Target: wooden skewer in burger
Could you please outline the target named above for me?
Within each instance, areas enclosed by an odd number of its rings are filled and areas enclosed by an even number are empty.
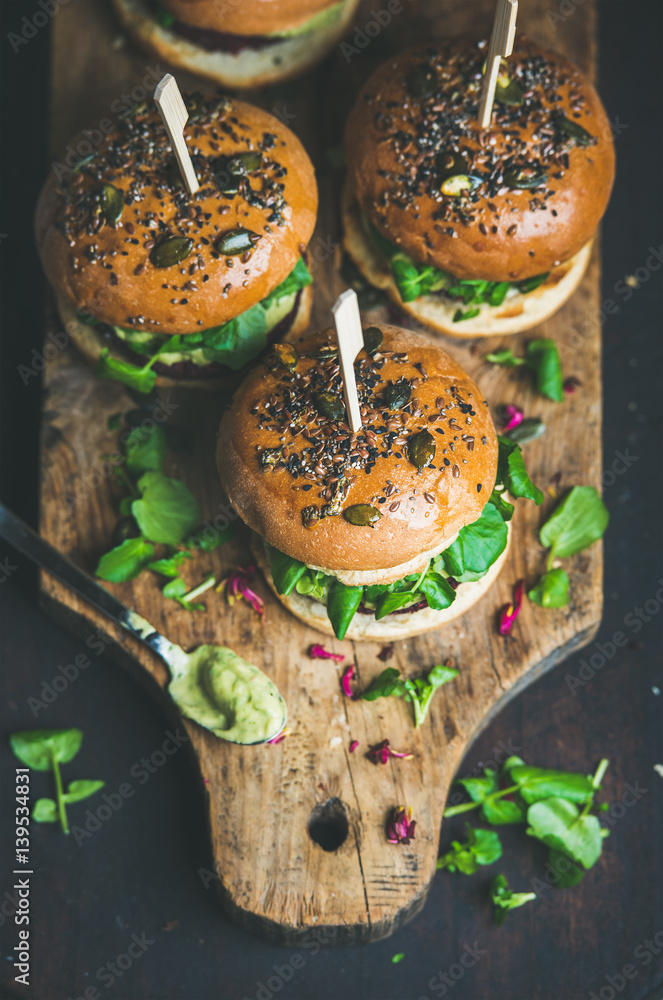
[[[89,155],[70,167],[59,164],[45,185],[36,210],[36,238],[43,266],[56,294],[58,310],[71,340],[101,374],[147,393],[155,384],[213,388],[226,383],[278,336],[307,329],[311,303],[311,277],[303,258],[315,225],[318,200],[314,169],[298,138],[273,115],[244,102],[194,93],[181,100],[173,77],[166,77],[156,93],[170,126],[168,134],[156,107],[143,104],[115,123]]]
[[[363,329],[363,345],[354,366],[362,424],[355,434],[347,421],[337,341],[330,330],[291,344],[277,344],[241,385],[220,425],[217,458],[221,483],[236,511],[254,532],[254,552],[271,588],[291,612],[318,630],[344,638],[374,640],[404,638],[444,624],[468,610],[494,582],[506,557],[513,506],[508,497],[524,496],[542,502],[543,497],[527,476],[518,445],[497,437],[486,400],[470,377],[450,355],[421,335],[387,325]]]
[[[614,150],[609,120],[592,84],[567,59],[520,36],[508,60],[498,62],[499,50],[509,51],[515,6],[506,1],[512,20],[501,19],[500,45],[488,52],[485,40],[457,39],[414,47],[387,61],[365,84],[349,117],[344,135],[348,175],[343,202],[344,246],[366,281],[381,289],[401,308],[437,331],[461,337],[510,334],[531,328],[558,310],[576,288],[588,264],[596,230],[607,205],[614,177]],[[491,115],[490,89],[497,68]]]

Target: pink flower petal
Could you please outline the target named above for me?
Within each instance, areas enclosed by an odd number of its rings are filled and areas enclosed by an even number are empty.
[[[355,675],[355,670],[354,663],[346,668],[342,675],[341,681],[342,689],[347,698],[353,699],[355,696],[350,684]]]
[[[386,825],[386,833],[388,842],[394,844],[409,844],[415,836],[416,821],[412,819],[412,808],[396,807],[391,812]]]
[[[349,753],[353,753],[359,745],[359,741],[355,740],[352,740],[349,747]]]
[[[224,583],[227,602],[231,605],[238,599],[244,599],[263,620],[265,616],[265,608],[263,600],[249,585],[257,570],[253,565],[245,568],[239,567],[231,573]]]
[[[507,432],[520,424],[524,418],[524,414],[521,408],[513,404],[508,404],[503,408],[504,412],[504,416],[507,421],[502,428],[502,432]]]
[[[412,759],[414,755],[410,752],[403,753],[392,750],[388,738],[377,744],[369,746],[369,749],[365,756],[373,763],[377,765],[379,763],[386,764],[390,758]]]
[[[521,609],[524,590],[524,580],[520,579],[515,585],[513,599],[512,603],[504,606],[500,612],[499,623],[499,631],[502,636],[506,635],[510,630]]]
[[[267,744],[274,745],[279,743],[283,741],[291,732],[289,728],[285,728],[276,736],[266,742]]]
[[[326,650],[321,644],[313,644],[309,649],[308,654],[311,659],[315,659],[332,660],[340,664],[345,658],[344,654],[333,653]]]
[[[575,389],[579,387],[583,384],[577,377],[572,375],[565,380],[563,384],[563,389],[566,394],[572,394],[577,390]]]

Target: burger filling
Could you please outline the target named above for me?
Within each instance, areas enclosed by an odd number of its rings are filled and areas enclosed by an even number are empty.
[[[346,0],[341,0],[327,9],[320,12],[301,24],[277,33],[266,33],[262,35],[241,35],[197,27],[177,20],[171,12],[158,3],[154,5],[156,19],[160,25],[199,47],[212,52],[225,52],[234,55],[246,49],[259,50],[291,38],[317,31],[329,30],[339,21],[346,6]]]
[[[508,438],[499,438],[500,445],[496,485],[489,501],[476,521],[462,528],[454,542],[430,560],[421,573],[408,575],[392,583],[369,586],[346,586],[336,578],[290,557],[264,542],[273,582],[278,593],[286,596],[294,591],[325,606],[330,623],[339,639],[344,637],[356,613],[371,615],[378,621],[392,614],[416,613],[426,608],[441,610],[451,607],[456,597],[456,589],[463,583],[481,580],[505,550],[508,538],[507,523],[513,515],[514,507],[506,499],[506,492],[513,497],[526,497],[540,504],[544,497],[527,475],[520,447]]]
[[[546,282],[551,273],[547,272],[518,282],[500,282],[477,279],[458,279],[449,272],[440,270],[431,265],[419,264],[385,238],[362,211],[362,224],[378,253],[388,261],[393,278],[403,302],[409,302],[425,295],[436,295],[458,306],[452,319],[455,323],[478,316],[482,305],[486,304],[493,307],[500,307],[508,297],[532,292]]]
[[[152,390],[158,372],[176,376],[181,373],[187,377],[195,377],[197,370],[202,377],[218,374],[224,369],[240,370],[263,350],[288,318],[293,319],[301,290],[312,283],[312,276],[301,257],[291,274],[262,301],[221,326],[186,334],[167,337],[159,334],[114,326],[108,330],[116,338],[129,360],[113,357],[107,348],[102,351],[96,375],[125,383],[143,393]],[[98,321],[86,317],[86,321],[98,326]]]

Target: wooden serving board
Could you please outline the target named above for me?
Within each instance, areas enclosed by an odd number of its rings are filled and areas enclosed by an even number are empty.
[[[318,640],[356,664],[362,689],[384,668],[377,645],[325,640],[290,615],[271,595],[262,579],[256,585],[268,606],[264,625],[243,601],[229,608],[219,594],[207,593],[207,613],[190,614],[162,597],[152,574],[113,588],[121,600],[186,649],[207,642],[224,643],[263,669],[277,684],[289,706],[291,734],[279,745],[243,748],[223,743],[193,723],[184,722],[205,781],[211,835],[222,899],[234,920],[285,944],[316,927],[325,929],[327,942],[350,944],[383,938],[421,909],[434,874],[444,805],[454,773],[470,742],[504,702],[594,636],[601,616],[602,547],[598,544],[569,562],[572,596],[568,609],[547,612],[527,602],[509,637],[499,637],[495,617],[520,577],[532,584],[544,566],[536,530],[554,502],[548,497],[542,510],[520,500],[510,554],[498,582],[478,606],[448,628],[397,644],[390,664],[413,676],[451,656],[461,675],[436,695],[426,725],[414,731],[410,706],[394,698],[371,703],[345,700],[340,687],[341,665],[308,659],[307,648]],[[329,324],[329,306],[342,289],[338,200],[343,177],[326,152],[340,144],[343,122],[359,85],[389,53],[416,40],[490,29],[493,0],[403,0],[403,8],[367,47],[356,46],[348,61],[340,49],[305,79],[255,94],[253,100],[280,115],[303,139],[317,166],[321,193],[319,224],[312,248],[316,285],[315,325]],[[102,458],[117,448],[117,434],[107,430],[108,416],[135,407],[122,385],[96,381],[74,351],[66,350],[47,365],[42,454],[41,531],[46,538],[91,573],[110,540],[118,504]],[[447,344],[494,405],[517,401],[528,415],[540,416],[549,427],[544,437],[526,446],[528,466],[535,481],[544,488],[561,473],[560,491],[578,483],[600,485],[600,334],[596,323],[585,322],[598,314],[599,262],[597,253],[574,299],[536,332],[559,342],[565,372],[580,377],[582,388],[559,405],[535,395],[528,380],[481,360],[500,340]],[[53,18],[52,109],[53,155],[62,150],[76,132],[113,115],[135,86],[152,89],[165,68],[123,42],[109,6],[104,0],[73,0]],[[173,411],[168,423],[184,430],[190,447],[171,453],[170,473],[184,479],[198,498],[206,519],[213,522],[222,500],[214,463],[215,436],[224,396],[166,390],[159,395]],[[43,602],[83,637],[101,628],[114,638],[117,657],[138,669],[158,695],[168,680],[165,667],[128,635],[120,634],[46,574],[42,580]],[[518,28],[542,43],[561,49],[591,75],[595,68],[595,3],[589,0],[568,21],[555,27],[547,19],[548,0],[522,2]],[[234,541],[195,561],[191,583],[251,561],[241,527]],[[416,839],[408,846],[387,844],[384,823],[392,806],[410,804],[417,822]],[[387,737],[398,750],[412,750],[415,759],[374,766],[364,756],[368,746]],[[326,836],[344,840],[336,850],[324,850],[309,834],[312,815]],[[368,2],[354,22],[363,31],[376,5]],[[201,83],[178,73],[182,90]],[[522,348],[523,336],[509,340],[515,350]],[[371,323],[387,317],[379,311],[370,313]],[[350,756],[349,743],[355,738],[360,747]]]

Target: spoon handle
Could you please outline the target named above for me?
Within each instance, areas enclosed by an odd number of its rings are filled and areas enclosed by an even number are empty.
[[[46,570],[73,590],[108,617],[135,635],[154,651],[170,666],[171,662],[170,654],[174,647],[172,643],[153,629],[150,624],[128,609],[109,592],[47,542],[4,505],[0,503],[0,537],[41,568]]]

